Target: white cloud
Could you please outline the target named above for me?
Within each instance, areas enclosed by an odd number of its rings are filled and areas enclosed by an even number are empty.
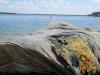
[[[6,0],[0,0],[0,4],[4,4],[9,2]]]
[[[98,4],[100,4],[100,0],[91,0],[94,2]]]
[[[11,0],[0,0],[0,11],[4,11],[15,12],[30,13],[51,13],[66,14],[85,14],[90,12],[94,10],[95,10],[96,7],[94,7],[94,8],[89,5],[80,4],[76,4],[69,2],[71,1],[65,0],[15,0],[12,4],[12,2],[9,1]],[[93,0],[95,1],[99,1],[100,3],[100,0]]]
[[[99,2],[100,2],[100,0],[94,0],[92,1]]]

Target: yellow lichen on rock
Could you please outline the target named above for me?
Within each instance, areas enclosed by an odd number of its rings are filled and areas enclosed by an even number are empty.
[[[89,43],[90,42],[87,42],[85,38],[80,36],[75,36],[77,35],[73,36],[60,38],[60,40],[56,39],[55,40],[59,41],[55,43],[56,42],[52,42],[55,44],[55,48],[58,49],[59,53],[59,55],[63,57],[64,61],[65,59],[67,63],[71,65],[76,69],[76,67],[79,71],[80,69],[80,72],[84,74],[84,73],[91,72],[96,73],[96,71],[100,71],[100,67],[99,69],[100,66],[98,60],[95,55],[92,51],[91,47]]]
[[[79,67],[81,72],[84,73],[86,72],[90,72],[93,71],[91,72],[95,71],[96,67],[94,63],[93,62],[94,58],[95,59],[94,55],[90,49],[88,45],[84,40],[85,39],[79,38],[75,39],[75,40],[73,44],[73,47],[75,51],[79,56],[80,62],[80,66]]]

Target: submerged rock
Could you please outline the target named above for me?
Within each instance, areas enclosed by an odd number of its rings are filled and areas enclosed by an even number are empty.
[[[53,22],[55,23],[50,23],[49,27],[46,28],[37,32],[32,35],[28,35],[21,37],[17,37],[12,39],[5,42],[0,42],[0,72],[4,72],[13,73],[17,72],[26,73],[31,72],[46,73],[55,72],[60,75],[94,75],[98,73],[99,75],[100,71],[100,41],[99,36],[100,38],[100,33],[95,34],[95,33],[83,31],[79,29],[79,28],[67,23],[63,22]]]

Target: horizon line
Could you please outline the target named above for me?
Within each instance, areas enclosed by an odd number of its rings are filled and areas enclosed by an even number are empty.
[[[8,12],[0,12],[0,14],[9,14],[22,15],[64,15],[71,16],[69,15],[74,16],[83,16],[81,15],[86,16],[85,14],[56,14],[50,13],[52,14],[42,13],[43,14],[37,13],[20,13]],[[88,13],[87,15],[89,15]]]

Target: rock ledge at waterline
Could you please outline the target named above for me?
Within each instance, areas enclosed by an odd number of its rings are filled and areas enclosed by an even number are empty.
[[[54,23],[50,23],[50,25],[46,28],[35,33],[31,35],[27,35],[22,37],[17,37],[7,41],[7,40],[4,42],[0,42],[0,72],[14,73],[18,72],[25,73],[33,72],[44,73],[56,72],[57,74],[64,75],[84,75],[84,74],[88,75],[92,75],[99,74],[100,72],[100,33],[98,32],[92,32],[81,30],[79,28],[67,23],[63,22],[52,22]]]

